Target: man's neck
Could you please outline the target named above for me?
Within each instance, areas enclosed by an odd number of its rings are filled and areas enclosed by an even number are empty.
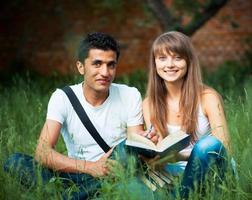
[[[99,92],[95,91],[84,84],[83,85],[83,94],[85,98],[88,103],[95,107],[100,105],[107,99],[109,95],[109,91],[103,92]]]

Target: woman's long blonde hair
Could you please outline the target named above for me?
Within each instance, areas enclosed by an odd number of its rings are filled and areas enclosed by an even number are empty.
[[[167,130],[167,96],[168,92],[166,87],[165,82],[157,73],[155,61],[155,55],[172,52],[176,54],[185,59],[187,66],[187,71],[183,78],[183,81],[180,101],[179,104],[180,111],[182,114],[182,129],[188,133],[192,135],[193,140],[196,140],[196,134],[199,102],[203,86],[199,64],[195,51],[191,43],[190,38],[180,32],[172,31],[173,32],[168,32],[161,35],[155,40],[152,46],[150,54],[149,75],[147,91],[147,95],[150,109],[150,120],[156,129],[160,132],[163,137],[167,136],[169,134]]]

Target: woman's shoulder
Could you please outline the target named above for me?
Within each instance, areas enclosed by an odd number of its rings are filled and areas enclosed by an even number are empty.
[[[220,94],[214,89],[210,87],[206,86],[205,86],[202,91],[201,96],[201,104],[203,108],[204,111],[207,112],[207,110],[212,109],[212,108],[218,106],[216,107],[222,106],[223,102],[222,104],[222,98]]]
[[[201,93],[201,98],[203,99],[207,99],[211,98],[209,99],[215,98],[219,98],[217,99],[221,98],[221,95],[214,89],[208,86],[204,86],[204,87]]]

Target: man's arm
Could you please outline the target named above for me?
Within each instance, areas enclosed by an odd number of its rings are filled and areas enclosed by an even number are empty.
[[[91,175],[95,177],[100,176],[104,176],[109,172],[108,159],[107,159],[110,155],[112,153],[112,149],[100,158],[98,161],[94,162],[70,158],[56,151],[54,148],[58,140],[60,134],[60,130],[62,125],[58,122],[53,120],[47,120],[45,123],[40,135],[37,146],[35,154],[35,159],[43,165],[51,169],[58,171],[67,172],[82,173],[86,173]]]
[[[133,126],[131,126],[127,127],[127,133],[138,133],[143,131],[144,129],[142,123],[141,125]]]

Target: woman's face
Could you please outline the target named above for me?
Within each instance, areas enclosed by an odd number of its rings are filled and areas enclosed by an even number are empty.
[[[182,81],[187,71],[187,67],[186,60],[184,59],[180,56],[170,51],[169,53],[164,53],[155,55],[155,59],[156,69],[159,76],[167,82],[171,83],[175,82]]]

